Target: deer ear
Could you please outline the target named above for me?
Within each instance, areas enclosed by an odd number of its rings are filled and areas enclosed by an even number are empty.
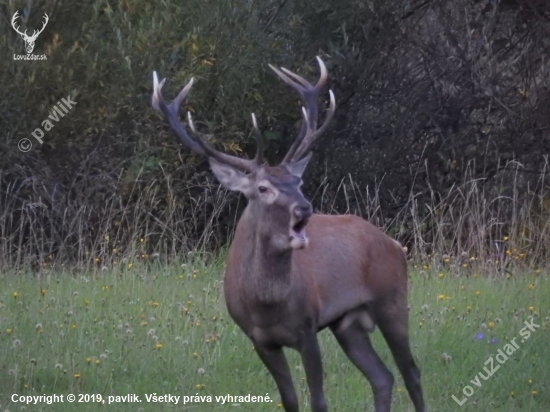
[[[308,163],[312,156],[312,152],[310,152],[310,153],[300,160],[296,162],[292,162],[287,164],[287,168],[292,175],[293,173],[293,175],[301,178],[303,174]]]
[[[250,192],[252,185],[248,176],[232,166],[220,163],[212,158],[209,158],[209,162],[212,170],[220,183],[226,188],[230,190],[239,191],[246,195]]]

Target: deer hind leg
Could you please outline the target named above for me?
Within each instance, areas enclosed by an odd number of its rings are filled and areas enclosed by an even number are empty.
[[[299,412],[298,399],[294,387],[290,370],[288,363],[283,351],[282,347],[268,347],[261,345],[255,344],[254,347],[260,358],[271,374],[275,381],[281,397],[281,401],[286,412]]]
[[[387,368],[373,348],[368,334],[368,330],[359,319],[355,320],[350,323],[348,318],[344,317],[330,325],[331,330],[347,356],[368,380],[372,388],[374,397],[375,408],[375,412],[389,412],[391,405],[391,397],[394,380],[393,375]]]
[[[375,315],[377,324],[383,335],[391,351],[398,368],[404,380],[407,390],[417,412],[426,412],[421,385],[420,376],[420,371],[413,358],[408,337],[408,311],[406,304],[398,305],[392,303],[389,310],[384,310],[384,307],[377,307],[377,312]]]

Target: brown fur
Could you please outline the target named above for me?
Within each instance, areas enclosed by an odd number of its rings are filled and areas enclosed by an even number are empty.
[[[284,303],[289,291],[299,289],[304,294],[299,298],[308,302],[313,322],[321,329],[348,311],[361,305],[389,304],[393,301],[406,299],[407,287],[406,259],[402,248],[377,228],[359,217],[348,215],[337,216],[314,214],[306,227],[310,245],[306,248],[269,257],[265,256],[266,246],[259,246],[248,229],[246,215],[239,224],[229,253],[225,278],[225,297],[231,313],[246,314],[257,302]],[[259,325],[247,322],[237,323],[246,331]]]
[[[408,340],[407,273],[406,257],[400,245],[371,224],[356,216],[312,215],[306,227],[309,243],[307,247],[298,250],[273,248],[272,238],[265,236],[265,225],[282,225],[271,221],[269,215],[257,215],[264,209],[251,201],[238,224],[227,262],[224,286],[225,298],[230,315],[253,342],[258,354],[273,376],[279,389],[285,411],[298,411],[298,402],[292,385],[290,371],[281,348],[286,346],[298,350],[301,354],[311,395],[312,411],[327,412],[323,393],[321,356],[315,335],[321,329],[329,327],[348,356],[370,382],[374,393],[375,412],[390,412],[393,377],[372,347],[368,335],[377,324],[387,341],[417,412],[425,412],[419,371],[412,357]]]

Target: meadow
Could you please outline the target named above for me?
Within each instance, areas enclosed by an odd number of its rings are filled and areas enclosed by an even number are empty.
[[[262,411],[282,410],[275,384],[255,354],[250,342],[228,316],[223,299],[223,257],[190,256],[188,261],[166,265],[128,262],[87,272],[59,268],[39,277],[27,273],[5,272],[0,276],[0,411],[74,411],[95,411],[102,407],[117,411],[188,410],[199,411],[222,410]],[[550,284],[547,273],[533,268],[498,276],[437,264],[433,261],[410,266],[410,332],[413,351],[421,369],[425,396],[430,411],[546,411],[550,405],[550,382],[548,333],[550,326]],[[372,410],[372,393],[366,381],[347,359],[329,332],[323,330],[320,335],[325,371],[325,388],[329,409],[335,411],[355,411]],[[393,406],[394,411],[412,411],[412,406],[382,336],[376,330],[372,336],[374,345],[396,377]],[[307,389],[299,357],[293,351],[287,351],[303,410],[308,410]],[[63,403],[27,405],[12,400],[21,400],[20,396],[63,395]],[[270,402],[248,402],[225,398],[225,404],[215,396],[246,396],[269,396]],[[147,402],[152,394],[180,396],[178,404]],[[515,349],[506,359],[495,360],[499,350],[511,350],[514,337]],[[212,402],[196,402],[195,395],[212,398]],[[525,335],[525,320],[532,324],[529,338]],[[67,394],[77,395],[74,404],[67,401]],[[183,405],[183,395],[192,397]],[[486,363],[492,355],[494,365]],[[96,400],[106,401],[98,407]]]

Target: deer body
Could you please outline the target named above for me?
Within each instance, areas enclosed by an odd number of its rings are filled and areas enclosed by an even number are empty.
[[[335,216],[314,214],[307,225],[309,244],[307,248],[283,253],[272,253],[255,247],[259,243],[250,236],[246,220],[239,222],[229,253],[224,284],[226,301],[231,315],[244,332],[253,340],[266,340],[267,332],[273,325],[280,326],[281,321],[290,323],[285,329],[301,328],[308,325],[316,332],[341,319],[358,320],[373,330],[373,305],[390,304],[393,299],[399,301],[407,294],[407,281],[406,262],[402,248],[373,225],[356,216]],[[284,346],[296,346],[273,332],[272,338]],[[376,256],[384,256],[388,259],[382,261]],[[242,262],[255,262],[244,266]]]
[[[327,412],[323,388],[323,371],[317,333],[324,328],[329,328],[348,357],[367,379],[372,387],[376,412],[390,412],[393,377],[371,346],[369,334],[378,326],[390,348],[417,412],[425,412],[419,371],[412,357],[408,337],[407,278],[406,258],[400,245],[371,224],[356,216],[337,216],[313,214],[312,207],[300,190],[302,175],[311,156],[310,146],[326,129],[335,109],[334,95],[330,91],[330,105],[324,123],[317,129],[317,97],[327,78],[327,72],[322,60],[318,58],[322,76],[315,87],[289,70],[272,68],[283,80],[298,92],[304,103],[302,128],[300,134],[279,166],[262,165],[260,133],[253,115],[254,130],[258,139],[258,150],[254,160],[242,159],[219,152],[201,140],[189,115],[189,125],[193,133],[189,136],[177,117],[178,108],[192,86],[192,80],[168,106],[161,97],[161,85],[154,74],[153,107],[163,114],[180,141],[195,152],[208,157],[212,170],[223,187],[244,193],[249,202],[238,223],[228,255],[224,284],[225,299],[230,315],[252,342],[260,358],[275,379],[285,411],[296,412],[300,408],[283,347],[291,347],[300,353],[310,393],[311,410],[315,412]]]

